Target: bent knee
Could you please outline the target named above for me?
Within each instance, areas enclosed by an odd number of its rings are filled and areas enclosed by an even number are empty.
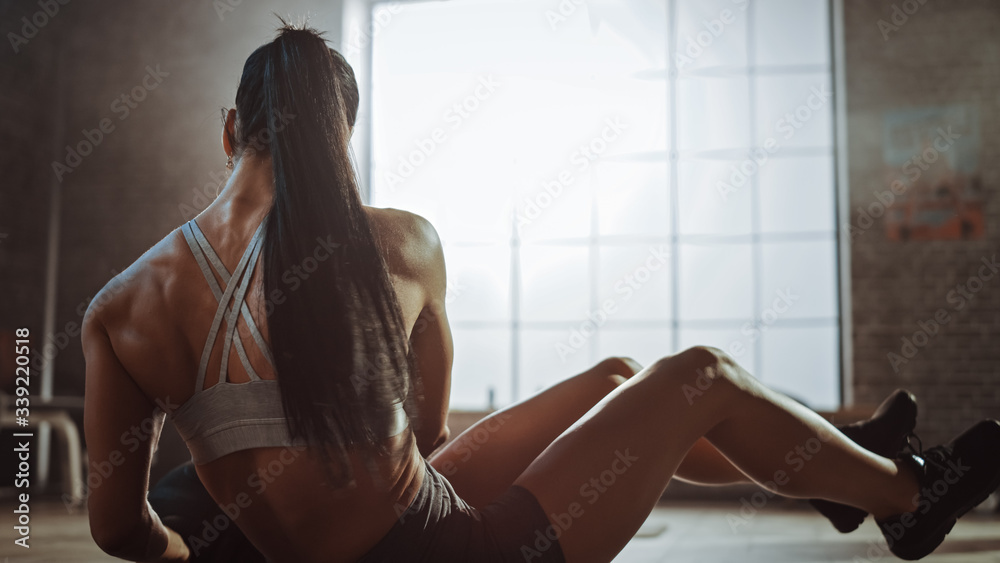
[[[694,346],[684,350],[680,353],[662,358],[655,363],[653,367],[658,376],[667,378],[679,385],[691,385],[703,390],[720,382],[729,385],[737,385],[742,377],[742,371],[734,360],[721,349],[709,346]]]
[[[588,389],[592,389],[596,396],[604,396],[613,391],[623,384],[642,368],[629,358],[621,357],[607,357],[585,372],[577,376],[581,381],[585,381]],[[640,368],[636,369],[629,362]]]
[[[623,378],[623,381],[630,378],[643,369],[639,363],[630,357],[624,356],[611,356],[602,360],[597,365],[598,370],[603,372]]]

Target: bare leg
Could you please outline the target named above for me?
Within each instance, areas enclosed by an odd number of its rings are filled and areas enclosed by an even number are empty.
[[[654,363],[617,388],[556,439],[514,482],[534,493],[550,518],[568,562],[611,561],[643,522],[692,447],[703,436],[745,474],[758,483],[789,497],[824,498],[863,508],[879,518],[916,509],[912,502],[919,489],[915,476],[895,462],[876,455],[854,444],[823,418],[796,402],[765,387],[718,349],[697,347]]]
[[[483,507],[504,492],[538,455],[569,427],[612,391],[643,368],[630,358],[609,357],[588,370],[559,383],[523,401],[494,413],[475,424],[429,458],[430,463],[449,480],[463,500],[476,507]],[[693,447],[677,472],[677,477],[693,483],[706,484],[725,484],[750,481],[706,440],[702,439]]]
[[[745,474],[731,462],[713,445],[705,437],[698,439],[688,452],[674,474],[675,479],[693,484],[709,486],[724,485],[752,482],[752,479]]]
[[[433,467],[447,477],[459,495],[472,506],[481,508],[503,493],[535,458],[558,436],[608,394],[642,367],[628,359],[612,357],[604,360],[588,370],[559,383],[523,401],[493,413],[475,424],[431,456],[429,460]]]

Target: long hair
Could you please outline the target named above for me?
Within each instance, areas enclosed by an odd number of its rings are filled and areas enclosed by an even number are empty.
[[[363,453],[370,469],[375,456],[389,453],[381,443],[393,421],[393,402],[402,401],[411,424],[418,425],[414,388],[419,388],[399,306],[382,256],[362,204],[348,144],[360,100],[353,71],[341,54],[329,47],[319,32],[307,27],[294,27],[283,21],[274,40],[256,49],[246,61],[236,95],[236,127],[229,140],[240,157],[267,150],[273,166],[274,200],[264,220],[262,300],[271,302],[267,323],[279,388],[290,434],[317,447],[332,485],[341,486],[354,477],[347,456],[351,450]]]

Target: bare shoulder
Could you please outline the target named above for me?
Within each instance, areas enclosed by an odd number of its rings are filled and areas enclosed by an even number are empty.
[[[130,322],[138,314],[144,315],[157,314],[156,308],[164,302],[165,292],[177,278],[176,264],[182,236],[179,228],[172,231],[142,254],[139,258],[122,271],[113,276],[96,294],[90,301],[84,317],[84,325],[96,322],[110,330]]]
[[[400,275],[426,276],[443,267],[443,254],[441,241],[435,228],[429,220],[415,213],[393,208],[376,208],[365,206],[377,240],[386,253],[386,259],[391,270]]]

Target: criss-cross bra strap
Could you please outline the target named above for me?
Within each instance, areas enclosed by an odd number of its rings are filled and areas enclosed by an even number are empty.
[[[230,273],[213,248],[196,222],[192,220],[191,225],[194,236],[204,255],[209,261],[222,278],[223,282],[228,284],[231,277]],[[242,317],[248,326],[255,342],[273,369],[274,363],[269,346],[258,328],[245,302],[241,302],[240,309]],[[217,289],[218,285],[215,281],[214,276],[207,276],[218,299],[222,292]],[[243,348],[237,334],[237,351]]]
[[[205,258],[196,247],[193,247],[193,252],[197,261],[201,267],[217,301],[221,299],[223,292],[219,286],[214,276],[205,263]],[[258,375],[250,362],[243,345],[238,332],[235,344],[237,352],[244,367],[251,379],[260,379]],[[183,229],[186,238],[191,236],[187,229]],[[228,270],[225,270],[226,274],[223,278],[228,282]],[[192,241],[188,240],[189,245],[196,244]]]
[[[218,333],[225,312],[230,309],[228,305],[239,285],[235,280],[239,280],[251,258],[259,246],[259,242],[263,227],[263,221],[254,234],[246,250],[231,276],[226,288],[219,298],[219,305],[211,325],[201,359],[194,392],[199,394],[202,390],[212,348]],[[191,220],[186,226],[185,237],[210,286],[215,282],[214,276],[205,260],[200,246],[195,239],[194,233],[190,231],[190,225],[195,220]],[[223,352],[223,374],[227,363],[229,347],[232,335],[227,330],[227,342]],[[232,314],[229,329],[235,325],[235,314]],[[238,311],[242,302],[238,300],[233,311]],[[240,299],[245,295],[246,287],[243,287]]]
[[[227,381],[227,371],[230,347],[233,342],[237,326],[237,317],[239,313],[239,305],[243,302],[251,280],[256,262],[262,248],[259,228],[257,233],[250,243],[252,248],[250,258],[243,269],[235,271],[230,279],[230,286],[240,282],[233,298],[236,306],[231,309],[227,320],[227,327],[223,350],[222,361],[220,367],[219,382]],[[238,280],[242,275],[242,281]]]

